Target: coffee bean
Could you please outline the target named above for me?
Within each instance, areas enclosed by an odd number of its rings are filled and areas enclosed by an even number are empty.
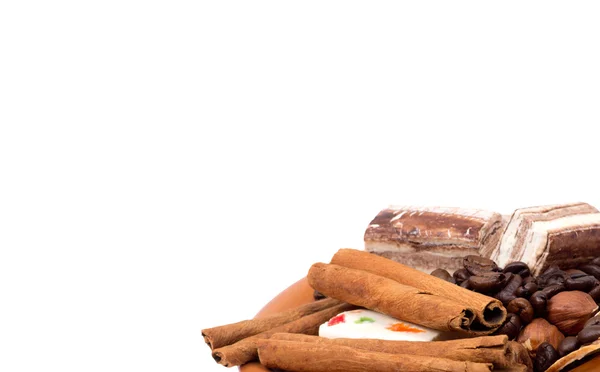
[[[590,264],[598,266],[600,266],[600,257],[598,257],[594,259],[590,262]]]
[[[534,312],[533,308],[531,304],[527,299],[523,298],[516,298],[509,303],[506,309],[509,313],[513,313],[519,316],[522,324],[528,324],[533,320],[534,316]]]
[[[537,277],[537,283],[540,288],[545,288],[545,287],[557,284],[564,284],[565,280],[569,277],[566,273],[558,268],[558,266],[552,266],[547,269],[544,273]]]
[[[493,273],[493,275],[487,275],[483,276],[473,275],[468,279],[470,287],[476,291],[482,293],[488,293],[497,291],[501,289],[505,279],[505,274],[501,273]]]
[[[596,303],[600,302],[600,286],[596,286],[590,291],[588,293],[594,300]]]
[[[477,255],[468,255],[463,258],[463,265],[466,270],[472,275],[480,275],[485,272],[495,271],[499,271],[499,269],[495,262],[487,258],[482,257]]]
[[[548,300],[557,294],[565,290],[565,286],[566,285],[558,283],[560,284],[555,284],[548,286],[541,290],[546,294],[546,297]]]
[[[537,284],[533,281],[531,281],[526,283],[524,282],[521,287],[518,288],[515,294],[518,297],[528,298],[539,289],[538,288]]]
[[[512,275],[511,279],[505,287],[498,293],[494,296],[499,300],[506,306],[510,302],[516,298],[516,292],[522,283],[522,279],[519,275],[515,275],[511,273],[506,274],[508,275]]]
[[[544,342],[538,346],[536,353],[536,357],[534,361],[534,371],[538,372],[542,372],[547,370],[559,357],[559,353],[549,342]]]
[[[580,277],[587,276],[588,274],[580,270],[576,269],[570,269],[565,271],[570,278],[575,279],[579,278]]]
[[[560,344],[558,348],[559,357],[561,357],[561,358],[578,349],[580,345],[578,340],[576,336],[569,336],[565,338],[564,338],[562,342]]]
[[[590,326],[600,326],[600,316],[595,316],[591,318],[585,323],[583,328]]]
[[[520,275],[522,277],[526,277],[530,275],[530,270],[527,264],[523,262],[518,261],[507,264],[504,268],[503,271],[505,273],[510,272],[514,274]]]
[[[505,321],[501,327],[496,331],[496,334],[503,334],[508,336],[508,338],[512,340],[518,336],[522,326],[521,321],[518,315],[512,313],[508,313]]]
[[[547,300],[547,295],[543,291],[539,290],[530,296],[529,300],[532,306],[537,317],[542,317],[544,316],[546,312]]]
[[[462,269],[456,270],[453,275],[453,277],[455,280],[457,284],[461,284],[462,282],[467,280],[470,276],[469,272],[465,269],[464,268]]]
[[[456,284],[456,282],[454,278],[450,275],[448,271],[444,269],[439,268],[435,270],[429,274],[451,283]]]
[[[591,264],[585,264],[587,265],[582,265],[578,267],[578,269],[590,275],[593,275],[595,278],[600,280],[600,266],[595,265]]]
[[[577,338],[580,344],[582,345],[590,343],[597,340],[600,336],[600,326],[596,325],[591,325],[586,327],[585,327],[578,333]]]
[[[571,291],[575,290],[587,292],[592,289],[600,283],[597,279],[590,275],[574,278],[570,277],[565,281],[565,285],[566,289]]]

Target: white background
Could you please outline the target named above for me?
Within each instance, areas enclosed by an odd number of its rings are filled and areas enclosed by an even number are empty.
[[[225,371],[215,364],[201,338],[200,329],[252,317],[273,296],[304,275],[314,261],[327,261],[339,247],[361,247],[364,228],[380,209],[391,203],[478,207],[508,213],[517,207],[582,200],[600,207],[598,134],[600,93],[600,23],[595,2],[421,2],[121,1],[91,2],[3,1],[0,11],[0,371]]]

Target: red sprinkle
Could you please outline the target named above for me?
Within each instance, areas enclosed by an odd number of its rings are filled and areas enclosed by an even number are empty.
[[[345,323],[345,314],[340,314],[330,319],[328,323],[327,322],[328,326],[333,326],[340,323]]]

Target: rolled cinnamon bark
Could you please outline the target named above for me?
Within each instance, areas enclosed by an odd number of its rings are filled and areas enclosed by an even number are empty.
[[[340,249],[332,258],[331,263],[337,265],[354,269],[362,270],[391,279],[403,284],[440,296],[450,299],[475,310],[476,320],[472,325],[471,329],[477,329],[484,333],[490,334],[502,325],[506,317],[507,312],[499,300],[468,290],[394,261],[363,251],[352,249]]]
[[[465,361],[459,361],[436,357],[401,354],[391,354],[358,349],[352,347],[327,344],[317,344],[302,342],[267,339],[259,341],[258,350],[260,362],[268,368],[276,368],[298,372],[395,372],[399,371],[412,372],[486,372],[492,370],[492,364],[477,363]]]
[[[330,339],[322,337],[287,333],[278,333],[271,336],[270,339],[286,341],[306,342],[318,345],[329,345],[346,346],[364,350],[393,354],[403,354],[427,356],[432,356],[454,360],[484,363],[491,363],[497,368],[508,367],[517,363],[508,347],[508,337],[504,335],[490,336],[444,341],[421,342],[403,341],[394,341],[375,339],[350,339],[346,338]]]
[[[216,362],[227,367],[242,365],[250,361],[257,359],[257,342],[261,339],[267,338],[276,333],[286,332],[287,333],[299,333],[313,335],[317,335],[319,326],[336,315],[345,311],[351,310],[356,308],[356,306],[345,303],[340,304],[303,317],[286,324],[241,340],[231,345],[214,349],[212,355]]]
[[[473,310],[449,299],[441,297],[419,289],[401,284],[393,280],[361,270],[357,270],[335,265],[316,263],[310,269],[307,276],[310,286],[329,297],[387,314],[393,317],[442,331],[458,331],[474,335],[478,335],[488,333],[470,329],[475,316]]]
[[[212,350],[231,344],[243,339],[288,323],[302,317],[340,304],[341,302],[331,298],[317,301],[307,304],[276,314],[267,317],[241,321],[236,323],[215,327],[202,330],[202,335],[209,346]]]

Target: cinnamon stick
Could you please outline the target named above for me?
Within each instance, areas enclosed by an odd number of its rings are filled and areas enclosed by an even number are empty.
[[[429,292],[401,284],[393,280],[364,271],[335,265],[317,263],[312,265],[307,276],[310,286],[329,297],[387,314],[393,317],[443,331],[458,331],[474,335],[478,335],[488,333],[472,329],[470,326],[474,318],[474,311],[452,300],[440,296],[434,295]]]
[[[288,323],[302,317],[340,304],[341,302],[334,299],[328,298],[307,304],[276,314],[262,318],[247,320],[231,324],[205,329],[202,330],[202,335],[209,346],[212,350],[231,344],[243,339]]]
[[[298,341],[286,341],[269,339],[259,341],[258,352],[260,362],[268,368],[276,368],[298,372],[395,372],[399,371],[410,372],[487,372],[492,370],[492,364],[488,364],[454,360],[436,357],[402,354],[390,354],[359,349],[351,347],[329,344],[316,344]]]
[[[262,339],[267,338],[276,333],[299,333],[311,335],[317,335],[319,326],[336,315],[345,311],[351,310],[357,307],[346,303],[341,304],[333,306],[295,320],[289,323],[276,327],[272,329],[241,340],[231,345],[225,346],[220,348],[214,349],[212,355],[216,362],[227,367],[241,365],[253,360],[257,359],[257,342]]]
[[[351,339],[345,338],[331,339],[315,336],[281,333],[273,334],[272,339],[286,341],[307,342],[318,345],[333,345],[353,347],[359,349],[394,354],[404,354],[441,357],[454,360],[484,363],[492,363],[496,367],[504,367],[514,364],[508,354],[507,345],[508,339],[506,335],[480,337],[445,341],[421,342],[380,340],[381,339]]]
[[[363,251],[352,249],[340,249],[332,258],[330,263],[349,268],[362,270],[391,279],[403,284],[440,296],[453,300],[465,306],[475,310],[476,320],[472,326],[489,334],[501,326],[506,318],[506,310],[499,300],[468,290],[389,259]]]
[[[525,354],[526,359],[522,359],[524,347],[519,344],[523,349],[515,348],[514,342],[509,342],[506,335],[487,336],[454,340],[425,342],[399,341],[394,341],[375,339],[351,339],[345,338],[331,339],[315,336],[284,333],[275,333],[270,339],[285,341],[306,342],[318,345],[333,345],[353,347],[359,349],[394,354],[403,354],[427,356],[432,356],[454,360],[484,363],[492,363],[495,368],[507,368],[521,364],[532,366],[529,356]]]

